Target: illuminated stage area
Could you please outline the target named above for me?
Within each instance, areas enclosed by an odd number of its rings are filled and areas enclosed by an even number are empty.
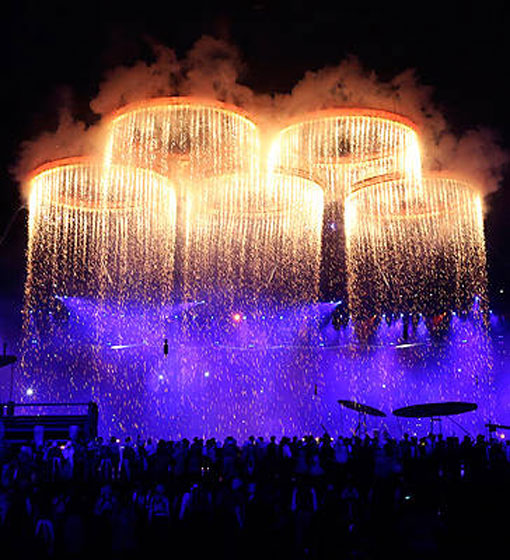
[[[264,315],[239,312],[229,315],[219,315],[207,305],[199,304],[191,310],[181,306],[173,306],[151,312],[133,307],[125,313],[100,312],[94,303],[84,299],[63,299],[59,315],[53,319],[51,340],[38,347],[34,340],[33,351],[39,358],[31,365],[38,374],[24,380],[35,393],[28,400],[55,400],[64,402],[93,399],[100,403],[100,429],[105,433],[121,430],[177,437],[198,435],[247,437],[252,434],[278,435],[300,433],[319,433],[325,426],[332,434],[348,432],[356,426],[357,416],[340,408],[336,399],[347,397],[379,407],[389,415],[388,419],[370,421],[369,426],[387,428],[395,434],[400,428],[413,432],[429,429],[429,421],[400,420],[400,425],[388,414],[399,406],[425,402],[465,400],[479,403],[478,412],[456,418],[466,429],[483,431],[483,425],[492,414],[496,399],[493,380],[494,366],[502,356],[497,336],[489,337],[484,326],[473,313],[464,319],[450,314],[432,333],[423,319],[406,327],[403,317],[384,318],[377,326],[369,344],[358,342],[352,323],[341,327],[335,320],[335,304],[319,304],[285,310],[276,315]],[[164,337],[168,337],[168,356],[164,352]],[[448,433],[456,426],[446,423],[444,430]]]
[[[351,399],[381,408],[390,416],[373,427],[416,431],[429,429],[429,423],[394,419],[390,411],[409,404],[463,400],[478,403],[478,410],[457,419],[463,428],[480,430],[492,417],[496,400],[494,376],[500,360],[499,335],[488,307],[481,195],[469,183],[446,176],[422,176],[418,128],[401,115],[367,109],[333,109],[303,116],[269,139],[254,118],[238,108],[218,102],[189,98],[158,98],[127,106],[111,116],[102,160],[83,157],[53,162],[33,171],[30,180],[30,216],[24,320],[25,336],[19,389],[24,400],[98,401],[101,432],[141,433],[167,437],[276,435],[350,431],[359,419],[339,408],[338,399]]]

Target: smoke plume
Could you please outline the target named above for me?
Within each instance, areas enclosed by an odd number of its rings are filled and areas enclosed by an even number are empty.
[[[11,172],[17,181],[24,187],[26,179],[30,172],[40,165],[52,160],[78,155],[88,155],[93,156],[101,150],[102,142],[102,128],[101,123],[89,128],[84,122],[74,118],[68,108],[64,107],[59,110],[58,124],[55,130],[43,132],[36,139],[23,141],[19,148],[17,161]],[[26,188],[22,188],[23,195],[27,195]]]
[[[414,121],[420,129],[425,170],[442,170],[467,179],[477,185],[485,194],[497,188],[510,156],[499,146],[495,132],[489,130],[474,128],[459,136],[453,133],[447,119],[435,102],[433,88],[420,83],[415,71],[407,70],[387,81],[381,80],[374,71],[367,69],[354,57],[349,57],[336,66],[305,73],[302,79],[286,94],[270,94],[257,92],[242,83],[243,74],[247,71],[238,48],[225,41],[206,36],[198,40],[181,60],[171,48],[152,43],[153,60],[140,61],[130,66],[121,66],[107,72],[99,85],[97,96],[90,103],[91,112],[100,116],[99,124],[87,127],[83,122],[73,119],[69,109],[61,109],[58,127],[52,132],[44,132],[37,138],[22,143],[18,161],[12,172],[22,185],[28,171],[46,161],[70,155],[90,154],[99,149],[103,137],[101,124],[111,112],[128,103],[152,97],[174,95],[191,95],[209,98],[235,104],[249,111],[264,127],[274,130],[304,112],[334,107],[355,106],[382,109],[399,113]]]

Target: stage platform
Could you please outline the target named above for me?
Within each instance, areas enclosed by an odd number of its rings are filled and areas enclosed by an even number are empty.
[[[87,438],[97,437],[98,423],[98,408],[95,402],[81,403],[37,403],[23,404],[11,402],[0,403],[0,438],[12,442],[23,442],[37,439],[36,434],[44,440],[68,440],[80,434]],[[55,415],[55,411],[62,412]]]

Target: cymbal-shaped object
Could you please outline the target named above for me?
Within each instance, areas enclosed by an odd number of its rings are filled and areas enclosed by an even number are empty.
[[[347,400],[337,400],[340,405],[363,414],[381,417],[386,417],[386,414],[382,411],[368,405],[363,404],[355,401]]]
[[[429,403],[413,405],[397,409],[393,411],[393,415],[401,417],[412,418],[418,418],[456,415],[476,410],[479,406],[475,403],[464,402],[456,401],[451,402]]]

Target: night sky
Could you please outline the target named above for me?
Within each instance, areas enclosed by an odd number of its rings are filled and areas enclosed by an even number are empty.
[[[471,4],[457,2],[392,4],[388,2],[325,3],[296,0],[289,1],[217,2],[109,2],[48,2],[19,0],[2,5],[0,23],[3,107],[0,158],[0,237],[21,203],[18,187],[9,174],[20,143],[56,126],[59,108],[65,92],[72,92],[71,103],[76,116],[91,124],[93,116],[88,103],[97,93],[98,84],[107,69],[148,56],[147,37],[173,48],[181,57],[201,35],[207,34],[230,41],[239,47],[247,64],[242,82],[260,92],[288,91],[307,71],[338,64],[348,53],[355,55],[385,80],[411,67],[416,69],[422,83],[435,88],[435,100],[447,116],[454,129],[460,132],[474,126],[489,126],[499,134],[503,148],[510,150],[510,87],[508,78],[510,55],[510,16],[503,3],[479,2]],[[510,309],[510,170],[499,191],[489,197],[486,223],[492,307],[499,310]],[[27,212],[21,209],[0,249],[0,321],[19,307],[23,291]]]

